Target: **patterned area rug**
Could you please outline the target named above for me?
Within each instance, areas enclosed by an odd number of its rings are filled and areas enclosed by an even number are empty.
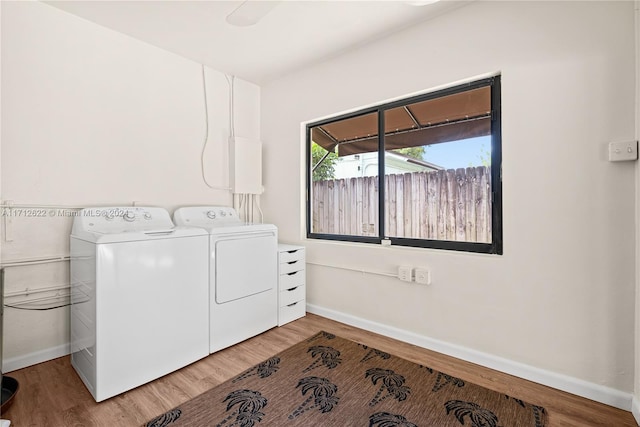
[[[323,332],[299,343],[174,409],[148,422],[146,427],[211,426],[222,427],[301,426],[438,427],[457,426],[486,427],[544,427],[548,421],[545,409],[504,394],[499,393],[369,347],[327,333]]]

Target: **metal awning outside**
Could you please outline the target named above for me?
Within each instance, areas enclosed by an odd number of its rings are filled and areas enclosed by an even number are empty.
[[[419,102],[391,109],[385,111],[385,149],[389,150],[440,143],[487,135],[491,135],[491,86],[479,88]],[[334,152],[337,146],[337,155],[341,156],[378,151],[378,125],[377,112],[333,122],[312,128],[311,133],[311,140],[330,152]]]

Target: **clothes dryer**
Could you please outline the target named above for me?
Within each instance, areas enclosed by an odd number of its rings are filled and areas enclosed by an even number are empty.
[[[278,310],[277,291],[278,272],[277,247],[277,227],[271,224],[244,223],[233,208],[223,207],[202,206],[178,208],[174,213],[174,220],[177,225],[197,227],[206,229],[210,236],[208,253],[209,259],[210,310],[210,352],[212,353],[257,335],[277,325]]]

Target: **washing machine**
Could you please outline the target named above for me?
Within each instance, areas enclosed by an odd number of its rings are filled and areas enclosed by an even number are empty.
[[[242,221],[232,207],[219,207],[203,206],[178,208],[174,213],[174,222],[178,225],[205,228],[210,236],[208,254],[209,258],[210,312],[210,353],[215,352],[259,334],[277,325],[278,304],[277,285],[278,276],[277,245],[277,227],[272,224],[247,223]]]
[[[70,240],[71,264],[71,363],[97,402],[101,401],[151,381],[207,356],[209,352],[208,261],[209,235],[206,231],[195,228],[175,227],[166,209],[151,207],[115,207],[80,210],[74,220]]]

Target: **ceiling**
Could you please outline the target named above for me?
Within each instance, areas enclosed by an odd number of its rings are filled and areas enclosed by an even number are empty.
[[[265,8],[264,1],[166,1],[162,0],[114,1],[47,1],[48,4],[108,28],[115,30],[218,70],[258,84],[264,84],[285,74],[323,60],[447,12],[473,0],[448,0],[417,6],[412,4],[428,2],[409,1],[277,1]],[[225,18],[239,7],[258,8],[250,3],[259,3],[267,12],[255,25],[240,27],[229,24]]]

